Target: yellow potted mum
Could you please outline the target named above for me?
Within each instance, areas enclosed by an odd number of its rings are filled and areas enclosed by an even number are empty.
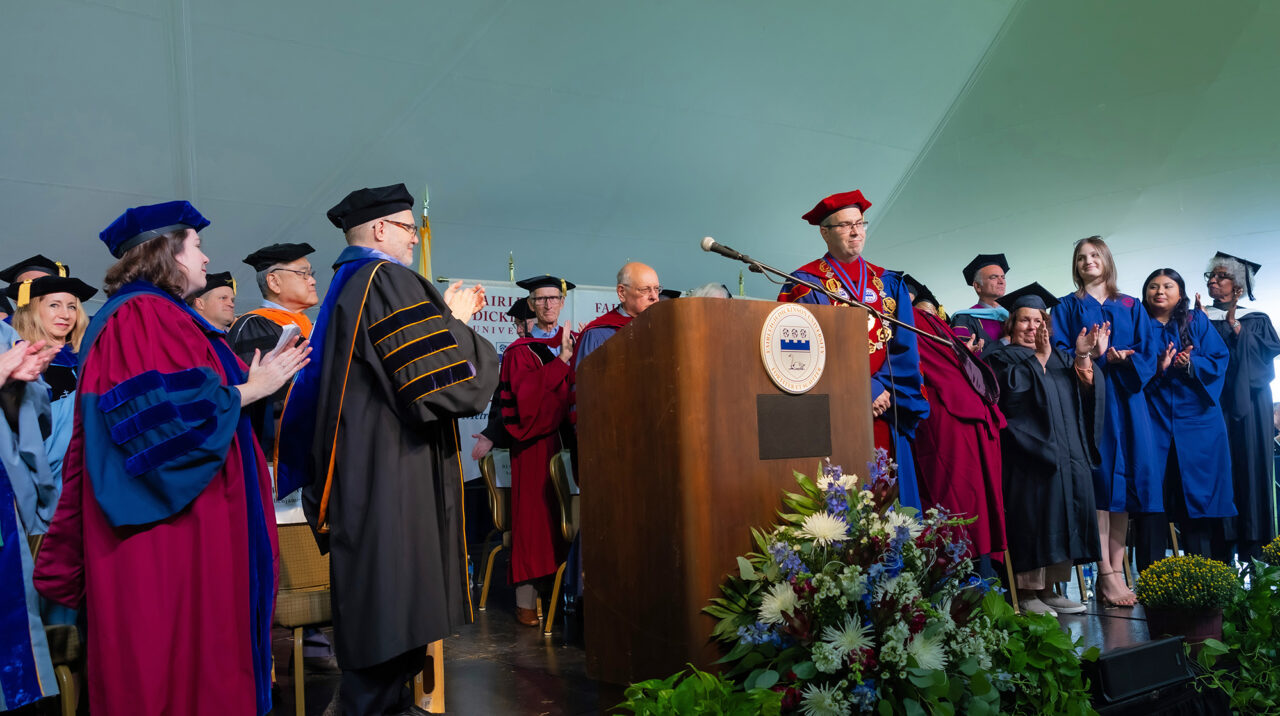
[[[1207,638],[1221,639],[1222,633],[1222,608],[1230,602],[1233,593],[1239,586],[1239,580],[1234,570],[1227,564],[1195,555],[1184,555],[1164,558],[1154,563],[1140,574],[1136,590],[1138,601],[1143,604],[1151,637],[1184,636],[1189,644],[1199,644]]]

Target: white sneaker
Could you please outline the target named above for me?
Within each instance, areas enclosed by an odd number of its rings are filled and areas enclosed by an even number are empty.
[[[1048,595],[1042,594],[1038,595],[1038,600],[1053,610],[1060,614],[1075,614],[1087,612],[1087,608],[1084,604],[1056,594],[1052,593]]]
[[[1046,614],[1057,617],[1057,613],[1053,608],[1046,604],[1038,598],[1032,598],[1027,600],[1020,600],[1019,605],[1022,611],[1029,613]]]

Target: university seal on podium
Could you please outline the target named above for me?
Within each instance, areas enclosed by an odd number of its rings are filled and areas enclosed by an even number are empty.
[[[807,392],[818,382],[824,370],[826,354],[825,340],[818,322],[811,312],[801,304],[786,303],[778,306],[767,317],[762,328],[760,342],[761,354],[765,369],[772,381],[783,391],[795,394]]]

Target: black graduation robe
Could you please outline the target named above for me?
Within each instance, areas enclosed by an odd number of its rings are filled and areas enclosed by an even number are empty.
[[[1014,572],[1022,573],[1068,560],[1077,564],[1096,561],[1101,557],[1091,470],[1096,458],[1085,418],[1086,409],[1104,406],[1100,394],[1095,401],[1087,401],[1068,355],[1055,349],[1043,370],[1032,349],[1007,344],[986,358],[998,378],[1000,390],[999,406],[1008,424],[1001,434],[1003,487],[1007,537]],[[1094,370],[1095,386],[1086,389],[1092,392],[1101,388],[1100,371]]]
[[[439,291],[421,276],[392,261],[373,261],[360,266],[342,288],[326,325],[315,417],[316,433],[309,458],[316,480],[303,490],[303,507],[323,549],[331,552],[332,598],[337,658],[344,669],[367,668],[450,635],[454,628],[473,620],[467,578],[461,469],[456,418],[482,413],[499,380],[496,348],[451,314]]]
[[[228,329],[226,339],[233,351],[248,366],[252,361],[256,349],[263,356],[274,348],[283,331],[283,327],[263,316],[253,313],[246,313],[239,316]],[[265,454],[270,462],[274,450],[276,425],[288,388],[288,384],[266,399],[255,402],[245,408],[254,431]]]
[[[1228,542],[1267,542],[1276,535],[1274,523],[1275,495],[1273,481],[1272,439],[1274,434],[1271,382],[1274,378],[1274,360],[1280,353],[1280,338],[1267,314],[1251,311],[1238,318],[1242,331],[1237,335],[1224,318],[1210,321],[1228,347],[1229,360],[1220,401],[1229,439],[1235,504],[1238,515],[1226,520],[1225,530]],[[1210,310],[1209,315],[1213,320],[1221,311]]]

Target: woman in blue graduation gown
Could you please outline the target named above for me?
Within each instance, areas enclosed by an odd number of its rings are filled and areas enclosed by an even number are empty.
[[[1137,600],[1121,575],[1129,513],[1163,513],[1162,464],[1158,464],[1152,449],[1154,433],[1143,389],[1155,373],[1155,355],[1151,321],[1138,299],[1119,292],[1116,283],[1117,272],[1108,246],[1097,235],[1077,242],[1073,255],[1073,279],[1078,291],[1060,298],[1052,313],[1055,347],[1072,355],[1074,337],[1091,326],[1110,324],[1110,349],[1096,360],[1097,374],[1105,383],[1105,415],[1098,448],[1101,460],[1094,472],[1094,484],[1103,549],[1098,593],[1103,601],[1119,606],[1130,606]]]
[[[1154,270],[1144,283],[1144,306],[1155,323],[1156,346],[1160,350],[1157,375],[1147,386],[1146,391],[1155,430],[1157,458],[1165,457],[1165,501],[1167,514],[1178,523],[1183,551],[1229,562],[1223,530],[1223,518],[1235,515],[1227,434],[1219,401],[1228,364],[1228,349],[1202,311],[1190,311],[1183,278],[1170,267]]]
[[[1219,252],[1212,259],[1205,277],[1212,304],[1204,309],[1211,323],[1226,344],[1230,357],[1222,393],[1222,408],[1229,438],[1232,475],[1237,516],[1227,521],[1227,539],[1242,561],[1261,555],[1261,547],[1276,536],[1276,493],[1273,486],[1272,439],[1273,435],[1271,383],[1275,376],[1274,361],[1280,353],[1280,340],[1269,317],[1264,313],[1239,305],[1239,301],[1246,295],[1253,301],[1254,274],[1261,268],[1259,264]]]

